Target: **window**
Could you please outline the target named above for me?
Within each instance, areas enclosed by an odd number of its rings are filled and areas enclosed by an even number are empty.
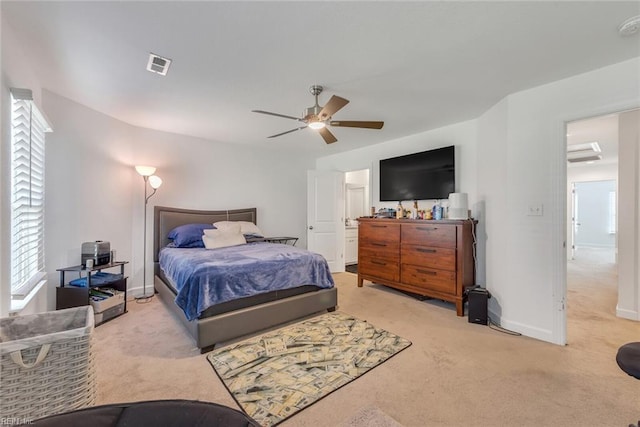
[[[11,262],[11,292],[12,300],[23,300],[29,293],[46,275],[44,265],[44,186],[45,132],[51,131],[44,117],[32,101],[31,90],[11,88],[11,246],[10,250]]]
[[[617,204],[616,199],[616,192],[614,191],[609,192],[608,216],[608,222],[609,234],[615,234],[617,225],[616,224],[616,215],[617,217],[616,208]]]

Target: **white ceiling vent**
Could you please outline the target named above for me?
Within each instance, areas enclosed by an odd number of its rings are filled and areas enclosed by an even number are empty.
[[[588,162],[592,162],[603,159],[601,155],[592,155],[590,156],[578,157],[574,157],[572,158],[568,157],[567,160],[569,163]]]
[[[167,73],[172,60],[167,58],[162,57],[152,53],[150,53],[148,62],[147,66],[147,70],[151,72],[166,76]]]
[[[573,144],[567,146],[567,161],[571,163],[584,162],[590,162],[602,159],[602,156],[598,154],[602,152],[598,142],[586,142],[588,143]]]

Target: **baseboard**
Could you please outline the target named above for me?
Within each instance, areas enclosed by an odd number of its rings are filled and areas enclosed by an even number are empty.
[[[640,321],[640,314],[636,311],[626,309],[622,309],[618,307],[616,307],[616,313],[617,317],[623,318],[629,320]]]
[[[492,322],[499,324],[503,328],[512,331],[520,333],[525,336],[547,342],[554,344],[559,344],[554,340],[553,331],[536,327],[509,320],[499,316],[493,311],[489,310],[489,316]]]

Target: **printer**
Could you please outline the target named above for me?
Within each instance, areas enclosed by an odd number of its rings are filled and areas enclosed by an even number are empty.
[[[93,259],[94,266],[99,266],[109,264],[111,260],[110,242],[98,240],[93,242],[88,242],[82,243],[81,250],[81,262],[83,266],[86,266],[86,261],[89,259]]]

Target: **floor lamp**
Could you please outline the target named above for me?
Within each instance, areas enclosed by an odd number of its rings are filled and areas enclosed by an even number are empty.
[[[135,166],[136,171],[144,178],[144,204],[143,247],[143,292],[142,296],[136,297],[136,300],[143,300],[152,298],[154,295],[154,291],[148,296],[146,292],[146,252],[147,240],[146,236],[147,230],[147,208],[148,200],[155,194],[157,190],[162,184],[162,179],[154,174],[156,170],[156,167],[145,166]],[[148,194],[148,185],[154,190],[151,194]]]

